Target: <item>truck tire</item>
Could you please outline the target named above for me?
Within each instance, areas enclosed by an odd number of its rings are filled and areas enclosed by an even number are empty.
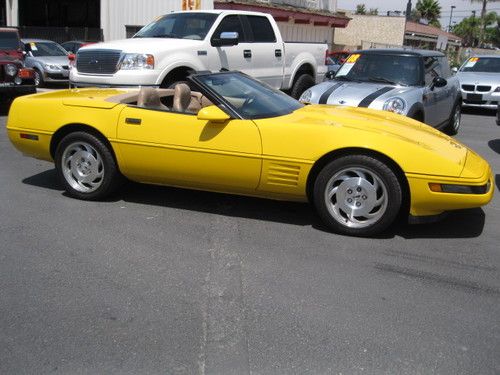
[[[299,76],[296,80],[292,87],[290,94],[290,96],[296,99],[299,99],[303,92],[307,90],[309,88],[313,86],[314,86],[315,82],[314,78],[310,75],[306,73]]]

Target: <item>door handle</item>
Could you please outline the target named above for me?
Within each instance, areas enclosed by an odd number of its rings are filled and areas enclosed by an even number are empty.
[[[276,49],[275,52],[275,57],[281,57],[282,55],[282,51],[280,49]]]
[[[125,121],[126,124],[136,125],[140,125],[142,121],[141,119],[135,118],[126,118]]]
[[[251,58],[252,56],[251,50],[244,50],[243,52],[244,58]]]

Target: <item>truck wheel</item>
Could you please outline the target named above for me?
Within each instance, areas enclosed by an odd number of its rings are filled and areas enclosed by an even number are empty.
[[[380,233],[394,222],[400,211],[403,200],[403,192],[398,178],[389,166],[377,158],[366,155],[347,155],[334,160],[325,166],[318,175],[314,184],[313,201],[318,214],[326,225],[335,232],[342,234],[358,236],[371,236]]]
[[[313,77],[311,75],[307,74],[301,74],[303,75],[299,76],[293,85],[292,90],[291,88],[290,96],[298,100],[304,91],[305,91],[309,88],[315,85],[315,81]]]

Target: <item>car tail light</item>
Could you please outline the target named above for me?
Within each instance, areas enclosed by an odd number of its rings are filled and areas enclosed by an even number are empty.
[[[20,70],[19,68],[18,76],[23,79],[27,79],[34,78],[34,72],[32,69],[22,68]]]

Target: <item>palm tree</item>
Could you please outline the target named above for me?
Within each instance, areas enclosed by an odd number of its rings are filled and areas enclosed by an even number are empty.
[[[361,15],[365,15],[367,11],[366,10],[365,4],[358,4],[356,7],[355,15],[356,14]]]
[[[421,17],[427,19],[432,26],[440,27],[439,19],[441,14],[441,7],[438,0],[418,0],[416,4],[416,8],[419,13]]]
[[[490,2],[494,2],[499,0],[471,0],[471,2],[481,2],[482,4],[480,24],[481,26],[480,28],[479,43],[482,44],[484,40],[484,38],[486,26],[485,17],[486,19],[486,11],[487,3]]]

